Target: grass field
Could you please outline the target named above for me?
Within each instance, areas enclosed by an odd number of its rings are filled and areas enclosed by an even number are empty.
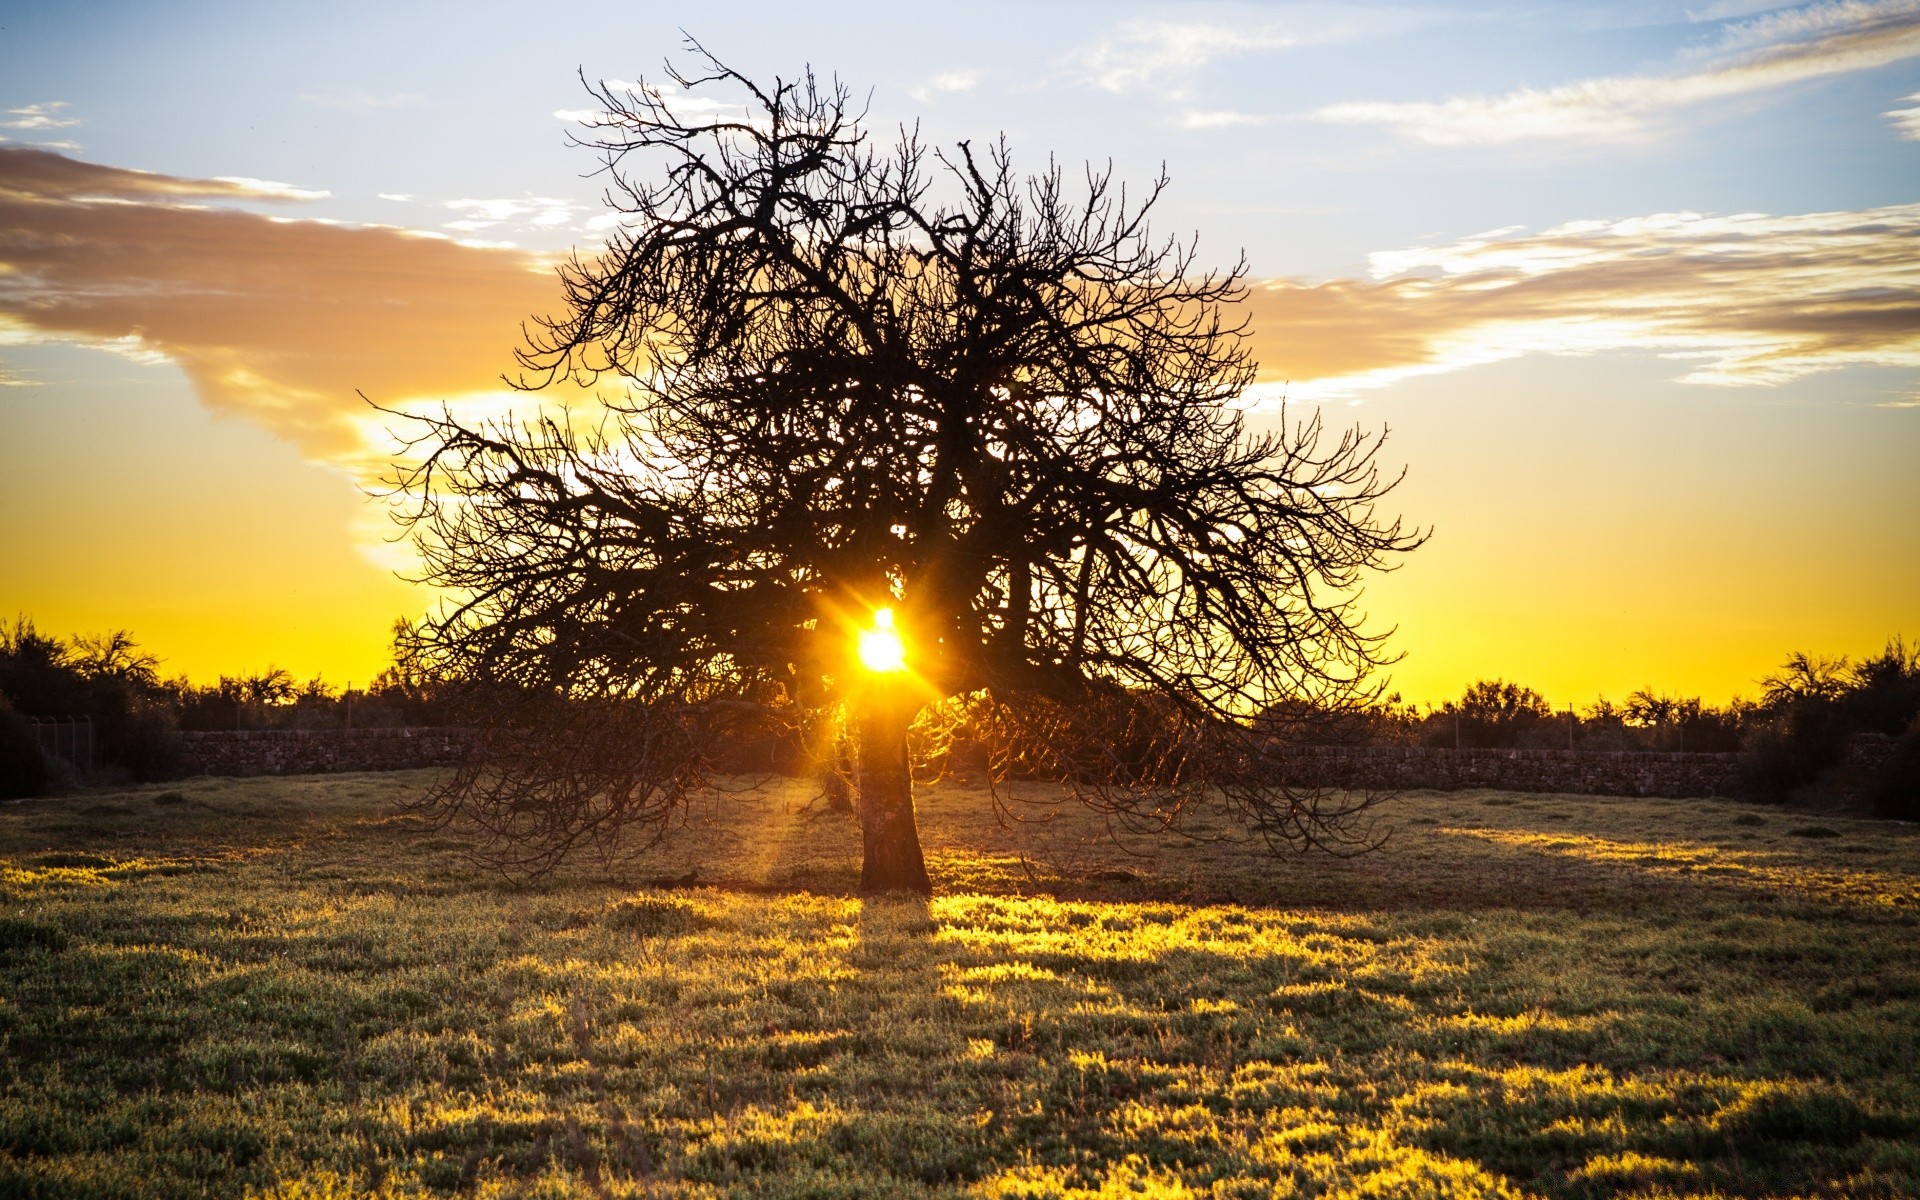
[[[1920,830],[1704,801],[1642,801],[1477,792],[1409,795],[1384,810],[1395,834],[1384,852],[1347,862],[1165,845],[1112,846],[1072,812],[1040,827],[1001,829],[977,792],[951,784],[924,793],[922,825],[940,895],[929,905],[854,899],[857,837],[849,819],[806,810],[800,784],[703,801],[679,837],[623,881],[587,872],[522,889],[466,866],[458,840],[394,814],[393,802],[427,778],[405,774],[203,781],[0,807],[0,1196],[634,1196],[1339,1197],[1920,1195]],[[642,886],[695,870],[696,887]]]

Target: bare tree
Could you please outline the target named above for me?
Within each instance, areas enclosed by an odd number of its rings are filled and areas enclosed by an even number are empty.
[[[1366,836],[1351,820],[1366,799],[1279,786],[1279,744],[1250,717],[1286,699],[1331,712],[1369,701],[1383,649],[1355,608],[1361,574],[1420,540],[1373,510],[1392,485],[1375,471],[1376,436],[1281,418],[1279,433],[1251,437],[1235,404],[1255,374],[1243,340],[1243,269],[1201,270],[1192,243],[1155,237],[1146,220],[1167,180],[1133,195],[1106,171],[1016,173],[1005,144],[929,152],[911,130],[879,148],[841,85],[806,76],[761,87],[696,48],[702,73],[667,72],[665,86],[589,87],[605,112],[582,143],[598,151],[620,228],[604,251],[565,266],[566,314],[529,327],[519,387],[619,379],[625,392],[598,417],[470,425],[445,412],[429,419],[398,482],[428,579],[456,598],[419,633],[436,671],[468,681],[480,702],[481,754],[427,802],[443,819],[469,819],[498,835],[503,861],[534,872],[637,826],[657,832],[711,768],[713,749],[749,723],[781,722],[818,747],[853,732],[866,890],[930,890],[914,822],[909,729],[959,720],[994,746],[993,770],[1059,779],[1127,825],[1177,829],[1196,803],[1224,804],[1242,831],[1275,845],[1353,847]],[[861,670],[852,648],[887,612],[908,670]]]

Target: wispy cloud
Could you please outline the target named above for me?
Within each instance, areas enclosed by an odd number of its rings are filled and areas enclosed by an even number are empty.
[[[441,227],[461,232],[470,233],[506,225],[545,230],[569,225],[582,207],[564,199],[547,197],[522,197],[490,199],[460,199],[445,202],[445,207],[463,214],[459,219],[444,223]]]
[[[248,178],[190,179],[85,163],[37,149],[0,146],[0,340],[63,340],[179,364],[208,408],[248,419],[297,444],[310,458],[362,471],[383,458],[373,417],[355,394],[358,388],[382,403],[403,404],[497,392],[524,318],[558,307],[557,289],[547,261],[525,252],[477,249],[438,235],[264,215],[222,205],[235,200],[288,201],[317,193]]]
[[[302,101],[321,107],[344,111],[358,115],[366,115],[419,103],[423,98],[416,93],[400,92],[378,95],[356,90],[343,90],[321,93],[303,93],[299,97]]]
[[[308,189],[282,182],[241,176],[215,176],[215,182],[231,184],[243,190],[244,194],[254,198],[278,200],[311,201],[329,198],[332,193],[326,190]]]
[[[1436,102],[1351,102],[1325,106],[1311,115],[1329,123],[1384,125],[1414,139],[1437,145],[1496,144],[1543,138],[1603,140],[1642,137],[1675,111],[1883,66],[1920,55],[1920,0],[1849,0],[1775,13],[1726,27],[1716,43],[1688,59],[1698,65],[1671,74],[1604,77],[1543,89],[1523,88],[1503,94],[1458,96]]]
[[[1768,385],[1850,365],[1920,367],[1920,203],[1868,210],[1791,216],[1667,214],[1625,220],[1575,222],[1538,233],[1508,230],[1436,246],[1373,255],[1372,277],[1305,284],[1278,280],[1256,289],[1253,304],[1266,392],[1291,379],[1287,394],[1300,400],[1348,396],[1408,378],[1536,353],[1580,355],[1613,350],[1654,350],[1688,365],[1679,378],[1701,384]]]
[[[20,146],[0,148],[0,201],[90,205],[105,200],[155,206],[177,205],[200,200],[257,200],[280,201],[307,199],[328,195],[276,182],[233,176],[214,179],[190,179],[127,168],[107,167],[79,161],[38,147]]]
[[[0,388],[19,388],[41,386],[41,381],[28,378],[15,373],[15,369],[5,362],[0,360]]]
[[[20,144],[32,147],[69,153],[80,153],[83,149],[82,144],[68,139],[35,139]],[[6,143],[14,140],[0,135],[0,143]]]
[[[975,67],[938,73],[924,80],[910,89],[909,93],[917,102],[928,103],[941,93],[962,93],[972,90],[982,78],[983,72]]]
[[[1721,0],[1702,9],[1686,11],[1688,20],[1695,22],[1718,22],[1730,19],[1751,16],[1757,13],[1769,12],[1794,6],[1790,0]]]
[[[1265,125],[1289,119],[1282,116],[1270,114],[1257,114],[1228,110],[1188,110],[1180,115],[1177,122],[1180,127],[1193,130],[1205,130]]]
[[[5,110],[6,120],[0,120],[0,128],[28,131],[49,130],[77,126],[85,123],[81,119],[64,115],[61,110],[71,107],[67,102],[55,101]]]
[[[1920,93],[1915,93],[1901,98],[1906,102],[1914,104],[1914,107],[1897,108],[1882,114],[1892,122],[1899,136],[1905,140],[1920,141]]]
[[[1202,22],[1134,20],[1068,55],[1064,63],[1073,81],[1118,94],[1149,89],[1176,100],[1188,94],[1192,76],[1206,65],[1223,58],[1295,45],[1298,38],[1277,26],[1235,26]]]
[[[766,119],[756,106],[742,100],[726,100],[674,86],[607,78],[599,82],[608,92],[625,93],[633,97],[650,99],[680,119],[691,123],[720,120],[731,120],[760,126]],[[587,109],[565,109],[555,111],[554,116],[559,119],[592,127],[613,121],[612,115],[603,111]]]

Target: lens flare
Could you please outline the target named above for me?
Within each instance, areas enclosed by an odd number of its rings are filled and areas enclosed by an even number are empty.
[[[903,671],[906,667],[904,644],[895,629],[893,611],[887,607],[874,612],[874,627],[860,631],[857,644],[859,660],[867,670],[877,673],[889,673]]]

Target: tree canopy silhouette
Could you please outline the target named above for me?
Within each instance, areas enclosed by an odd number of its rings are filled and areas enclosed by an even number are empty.
[[[1280,417],[1277,432],[1252,436],[1235,404],[1255,376],[1237,309],[1245,268],[1202,270],[1192,242],[1156,237],[1147,221],[1167,179],[1132,194],[1106,171],[1017,173],[1005,143],[929,151],[909,129],[883,147],[868,132],[845,87],[813,76],[759,86],[695,48],[703,68],[656,86],[589,85],[604,113],[580,141],[599,153],[619,227],[603,251],[565,266],[566,313],[529,326],[519,387],[616,380],[622,389],[591,422],[563,414],[515,424],[430,416],[398,483],[427,578],[454,598],[419,630],[423,654],[475,696],[480,753],[425,803],[494,834],[502,865],[537,873],[578,848],[607,848],[636,827],[657,833],[713,767],[713,750],[747,724],[781,723],[819,747],[844,723],[855,741],[866,890],[930,890],[913,820],[909,731],[957,721],[991,747],[990,773],[1055,778],[1129,827],[1179,828],[1196,806],[1223,806],[1237,831],[1280,845],[1362,845],[1364,798],[1280,786],[1281,742],[1251,718],[1285,700],[1297,711],[1334,711],[1368,701],[1384,650],[1355,607],[1361,576],[1420,539],[1374,509],[1393,484],[1375,469],[1378,436]],[[853,645],[885,608],[899,631],[908,671],[863,671]]]

